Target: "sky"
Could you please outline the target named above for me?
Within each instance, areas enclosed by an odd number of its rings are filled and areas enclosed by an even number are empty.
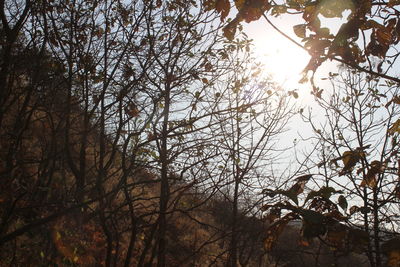
[[[311,93],[312,87],[310,83],[299,84],[299,81],[302,77],[302,71],[306,66],[310,58],[307,52],[293,43],[274,29],[263,17],[258,20],[248,23],[243,22],[243,29],[250,39],[253,39],[253,52],[258,60],[265,65],[265,72],[272,75],[273,79],[286,91],[297,90],[299,98],[293,100],[298,110],[301,108],[305,110],[312,109],[312,115],[313,119],[321,123],[325,122],[324,111],[314,102],[314,97]],[[299,166],[295,163],[294,152],[295,148],[297,155],[301,158],[307,153],[314,150],[309,141],[301,141],[302,138],[307,139],[314,135],[313,131],[310,125],[302,120],[299,114],[296,114],[288,124],[287,131],[281,135],[278,146],[281,147],[292,147],[284,152],[281,157],[282,161],[281,167],[285,170],[289,166],[289,173],[293,171]],[[292,15],[275,18],[269,17],[273,24],[286,34],[300,43],[302,41],[293,33],[293,26],[299,24],[303,23],[303,18]],[[331,86],[329,80],[321,79],[328,77],[329,72],[337,72],[337,64],[333,62],[325,62],[317,71],[315,81],[317,86],[328,91]],[[339,29],[342,22],[338,19],[334,20],[327,20],[321,19],[321,23],[330,28],[333,34]]]

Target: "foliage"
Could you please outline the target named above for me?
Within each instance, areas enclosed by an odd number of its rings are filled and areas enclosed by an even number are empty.
[[[398,93],[398,87],[389,83],[384,83],[378,78],[372,80],[364,74],[344,68],[338,75],[331,75],[332,89],[330,95],[317,101],[328,121],[324,123],[318,123],[308,115],[303,114],[304,120],[310,123],[315,133],[316,146],[322,151],[308,164],[315,164],[318,169],[317,173],[321,180],[317,184],[329,185],[340,191],[337,203],[343,211],[344,221],[349,226],[355,225],[368,236],[367,245],[362,251],[367,255],[371,266],[379,266],[392,260],[385,258],[383,251],[385,242],[396,236],[398,219],[397,195],[398,173],[398,150],[397,133],[391,133],[391,125],[393,121],[398,120],[400,113],[397,105],[391,103]]]
[[[383,66],[390,68],[394,63],[398,55],[396,51],[391,48],[396,46],[400,39],[400,23],[397,14],[398,1],[393,0],[386,2],[371,0],[354,0],[348,1],[344,0],[332,1],[319,0],[315,1],[293,0],[272,1],[252,0],[234,1],[237,12],[225,27],[224,31],[226,38],[233,40],[237,28],[241,21],[252,22],[263,17],[268,20],[268,16],[302,15],[303,23],[293,26],[293,30],[297,37],[301,38],[302,45],[311,55],[310,61],[304,70],[305,74],[309,71],[314,72],[324,61],[333,59],[368,73],[383,77],[398,83],[400,80],[393,75],[387,75],[387,71],[383,71]],[[232,8],[229,1],[209,0],[203,2],[207,10],[215,9],[221,16],[222,21],[230,13]],[[332,18],[338,18],[343,20],[340,29],[334,34],[329,28],[323,27],[321,21]],[[380,63],[374,67],[372,63],[372,57],[378,57]],[[344,14],[348,15],[345,19]]]

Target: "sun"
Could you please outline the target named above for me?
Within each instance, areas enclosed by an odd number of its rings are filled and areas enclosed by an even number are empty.
[[[302,76],[302,72],[309,61],[310,57],[306,51],[292,43],[288,40],[281,36],[277,36],[275,35],[273,39],[266,38],[262,38],[259,40],[255,40],[255,44],[254,51],[257,57],[265,67],[265,72],[271,75],[276,82],[283,87],[288,87],[287,89],[292,90],[302,86],[299,82]]]
[[[265,66],[265,73],[271,75],[275,82],[276,82],[284,88],[288,90],[298,89],[304,85],[298,83],[301,78],[303,70],[306,66],[310,59],[309,54],[303,49],[297,46],[288,39],[266,25],[264,21],[258,23],[248,24],[245,30],[249,37],[249,38],[253,39],[253,51],[257,60]],[[291,30],[291,28],[284,30],[287,32]],[[286,24],[284,27],[288,27]]]

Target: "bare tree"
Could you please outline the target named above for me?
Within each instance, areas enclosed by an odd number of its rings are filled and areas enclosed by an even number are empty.
[[[371,77],[355,71],[345,69],[338,74],[331,74],[332,90],[326,98],[316,99],[325,115],[326,121],[318,124],[309,116],[304,116],[311,124],[316,134],[316,140],[321,148],[318,153],[320,161],[316,163],[321,179],[316,183],[320,186],[337,188],[341,194],[338,199],[338,203],[347,217],[346,222],[353,227],[363,229],[370,238],[365,241],[365,252],[368,257],[370,266],[384,266],[385,260],[389,266],[393,266],[393,259],[390,253],[394,248],[385,248],[385,242],[392,238],[398,230],[398,149],[398,132],[397,125],[392,123],[397,120],[399,115],[399,110],[395,103],[397,101],[398,87],[390,82],[382,83],[381,79]],[[338,245],[334,240],[333,244],[343,249],[341,240]],[[390,259],[384,260],[386,254]]]

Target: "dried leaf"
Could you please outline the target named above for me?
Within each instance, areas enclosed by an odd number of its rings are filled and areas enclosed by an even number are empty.
[[[230,11],[231,7],[230,2],[229,0],[217,0],[215,4],[215,10],[219,13],[221,14],[221,21],[225,21],[224,20],[228,15]]]
[[[267,230],[266,237],[264,241],[264,249],[267,251],[271,251],[276,241],[277,240],[287,224],[293,219],[293,217],[292,213],[289,213],[282,218],[271,225]]]
[[[223,34],[227,39],[232,41],[234,38],[238,24],[239,24],[239,19],[237,18],[235,18],[223,28]]]
[[[394,135],[396,133],[400,133],[400,119],[398,119],[389,129],[388,131],[390,135]]]
[[[301,24],[293,26],[293,30],[296,35],[300,38],[305,38],[306,36],[306,25],[304,24]]]

